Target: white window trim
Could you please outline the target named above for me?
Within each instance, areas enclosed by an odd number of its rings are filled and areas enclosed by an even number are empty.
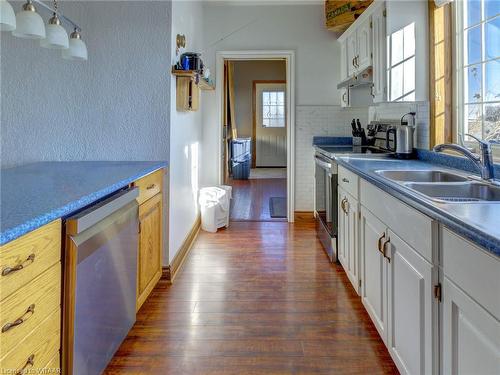
[[[465,86],[464,71],[465,67],[464,60],[464,19],[463,15],[464,9],[464,1],[454,1],[452,4],[452,13],[453,17],[452,28],[452,36],[453,34],[452,47],[454,52],[452,55],[452,64],[454,71],[453,75],[455,79],[453,87],[454,116],[453,142],[463,145],[475,151],[479,149],[476,141],[465,141],[464,133],[464,108],[465,104],[464,95]],[[500,160],[500,145],[496,144],[491,144],[495,160]],[[484,88],[485,72],[482,72],[482,86]],[[484,50],[484,33],[482,33],[482,47]]]

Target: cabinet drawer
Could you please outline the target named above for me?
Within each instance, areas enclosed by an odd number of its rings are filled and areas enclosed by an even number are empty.
[[[138,180],[133,184],[139,188],[139,195],[137,201],[140,205],[157,194],[162,191],[162,187],[164,170],[160,169]]]
[[[442,266],[444,274],[473,299],[480,304],[493,315],[496,319],[500,319],[500,294],[498,290],[500,270],[500,260],[496,257],[485,251],[476,245],[458,235],[445,227],[441,228],[441,236]]]
[[[46,318],[37,328],[6,355],[0,358],[0,370],[15,374],[24,368],[27,373],[36,373],[47,365],[52,358],[58,354],[60,343],[60,311],[58,310]]]
[[[28,284],[18,289],[8,297],[0,302],[0,344],[2,356],[10,352],[15,345],[31,333],[48,316],[55,311],[60,311],[61,281],[61,264],[57,263],[44,272]],[[18,324],[11,324],[17,321]]]
[[[53,265],[61,260],[61,221],[57,220],[33,231],[23,236],[0,247],[0,301],[4,299],[18,289],[32,280]]]
[[[358,199],[359,195],[359,177],[354,173],[340,166],[339,165],[338,172],[338,184],[346,191],[354,197],[352,198]]]
[[[433,234],[437,232],[437,225],[432,219],[388,194],[361,178],[360,185],[360,198],[361,204],[375,215],[381,220],[395,233],[428,261],[433,263]]]

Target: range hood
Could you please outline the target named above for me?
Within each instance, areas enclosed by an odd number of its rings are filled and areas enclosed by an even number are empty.
[[[337,87],[339,89],[346,87],[351,88],[359,86],[372,85],[373,83],[373,70],[371,65],[358,74],[343,81],[338,84]]]

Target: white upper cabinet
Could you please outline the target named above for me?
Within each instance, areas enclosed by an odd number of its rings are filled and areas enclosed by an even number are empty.
[[[372,93],[374,103],[387,101],[386,70],[386,19],[385,4],[382,3],[377,6],[372,15],[372,28],[371,32],[372,38],[372,47],[373,83]]]
[[[349,75],[348,73],[347,60],[347,48],[346,41],[340,43],[340,57],[341,55],[340,64],[340,69],[341,71],[340,76],[340,80],[343,81],[347,79]]]
[[[362,71],[372,65],[372,48],[371,25],[371,16],[365,20],[365,21],[361,23],[357,29],[356,33],[357,55],[356,63],[357,67],[357,71],[361,72]]]

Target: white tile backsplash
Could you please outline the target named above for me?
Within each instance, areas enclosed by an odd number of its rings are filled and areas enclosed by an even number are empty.
[[[296,147],[295,151],[296,155],[295,164],[295,210],[300,211],[312,211],[314,208],[314,199],[313,195],[314,189],[314,153],[312,145],[313,136],[352,136],[350,123],[353,118],[359,119],[363,126],[367,125],[368,117],[368,111],[366,107],[362,108],[342,108],[339,106],[308,106],[301,105],[296,107]]]
[[[379,120],[398,120],[405,114],[409,112],[416,112],[416,148],[428,149],[430,144],[429,126],[430,120],[429,104],[426,100],[421,102],[409,102],[387,103],[382,103],[376,106],[370,106],[368,110],[368,121]]]

